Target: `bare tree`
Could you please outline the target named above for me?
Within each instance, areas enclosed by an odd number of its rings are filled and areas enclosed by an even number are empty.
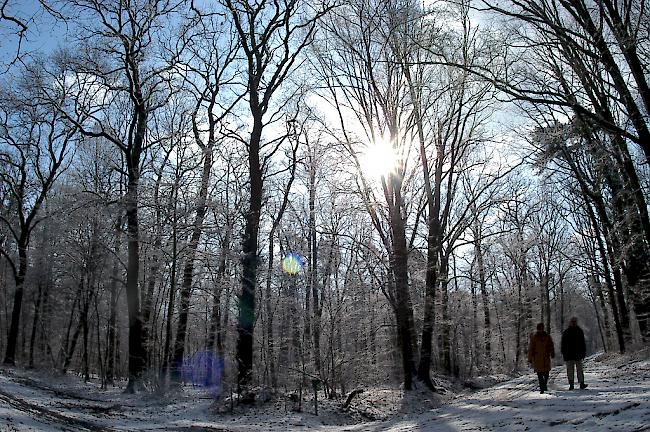
[[[126,392],[134,392],[146,365],[146,348],[143,343],[143,321],[138,277],[140,273],[140,231],[138,213],[142,155],[152,144],[147,138],[148,122],[150,115],[166,104],[171,92],[170,66],[157,60],[159,39],[155,36],[163,25],[169,24],[182,2],[170,0],[143,0],[126,5],[105,3],[92,0],[71,0],[62,2],[67,13],[75,13],[80,49],[78,57],[72,58],[68,52],[59,56],[71,66],[65,80],[58,84],[74,93],[63,107],[66,118],[75,123],[84,135],[105,138],[124,154],[128,182],[124,202],[126,213],[128,257],[126,291],[129,321],[129,382]]]
[[[405,200],[406,186],[411,173],[407,168],[409,161],[408,131],[404,128],[409,112],[406,102],[408,92],[401,69],[393,52],[384,48],[390,42],[392,19],[403,15],[403,11],[395,1],[384,4],[356,2],[338,10],[327,24],[327,30],[336,45],[319,47],[319,67],[326,71],[328,96],[338,113],[340,136],[357,174],[357,189],[383,247],[389,256],[390,277],[386,294],[395,314],[402,360],[402,370],[405,388],[412,389],[412,377],[415,372],[415,335],[413,311],[410,297],[408,271],[408,240],[406,234],[408,211],[412,203]],[[363,170],[361,158],[365,148],[373,153],[373,145],[379,145],[383,139],[396,155],[395,166],[388,172],[382,173],[377,187]],[[344,119],[349,116],[355,118],[363,133],[356,134]]]
[[[522,103],[541,126],[553,126],[557,123],[573,123],[597,159],[607,157],[618,166],[619,173],[605,172],[607,187],[613,189],[613,200],[602,210],[611,211],[615,226],[626,226],[618,233],[624,237],[625,253],[620,248],[616,253],[630,290],[642,337],[647,338],[650,315],[650,273],[646,266],[650,240],[650,219],[640,177],[639,160],[635,152],[640,151],[645,162],[650,161],[650,129],[644,112],[647,108],[648,88],[641,59],[647,45],[638,31],[647,21],[648,8],[629,2],[607,2],[548,0],[527,0],[500,4],[484,1],[487,10],[498,13],[510,21],[509,40],[494,45],[503,47],[499,55],[492,55],[491,65],[498,68],[477,65],[467,68],[478,75],[491,78],[501,90]],[[617,217],[623,207],[632,209],[631,219]],[[645,239],[629,236],[630,232],[641,233]]]
[[[225,128],[226,119],[242,96],[232,89],[237,71],[233,66],[238,50],[238,44],[228,23],[222,25],[210,17],[198,17],[194,21],[187,24],[189,30],[182,35],[183,45],[187,46],[185,53],[179,53],[181,60],[179,66],[185,70],[184,80],[194,105],[191,113],[192,129],[195,142],[201,150],[203,163],[201,170],[199,190],[196,199],[195,216],[182,277],[180,296],[179,312],[173,358],[172,380],[180,381],[180,368],[183,362],[185,347],[185,338],[197,249],[204,229],[203,225],[208,205],[208,193],[214,160],[215,147],[220,145],[223,138],[218,135],[220,130]],[[232,92],[235,96],[229,97],[222,94]],[[198,26],[198,31],[191,29]]]
[[[330,8],[325,5],[312,5],[296,0],[283,0],[272,4],[261,1],[249,2],[237,0],[222,0],[231,16],[244,54],[246,70],[247,99],[252,125],[248,139],[243,140],[247,150],[250,176],[249,206],[247,210],[242,252],[242,289],[239,299],[238,339],[237,344],[238,383],[240,392],[251,383],[253,366],[253,335],[258,257],[258,245],[259,227],[263,198],[265,172],[268,162],[278,150],[286,136],[266,140],[263,134],[265,128],[269,123],[278,121],[279,112],[274,110],[274,101],[288,76],[295,68],[300,54],[312,41],[318,19]]]
[[[1,165],[0,178],[8,211],[0,213],[0,221],[12,242],[3,244],[0,253],[9,263],[15,283],[11,323],[4,360],[5,364],[15,364],[15,352],[21,314],[24,284],[29,262],[28,257],[31,235],[34,229],[47,215],[41,208],[57,179],[66,168],[69,154],[74,143],[76,129],[69,124],[57,109],[36,103],[44,86],[51,86],[49,82],[39,81],[27,71],[17,80],[18,87],[11,87],[7,83],[3,85],[4,89],[0,94],[0,138],[2,145],[0,152]]]

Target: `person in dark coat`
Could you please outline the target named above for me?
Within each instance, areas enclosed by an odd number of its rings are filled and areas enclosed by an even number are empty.
[[[562,333],[561,350],[567,369],[567,376],[569,384],[569,390],[574,390],[574,369],[577,373],[578,381],[580,385],[580,389],[584,389],[588,386],[584,382],[584,374],[582,361],[586,355],[586,345],[583,330],[578,326],[576,317],[572,317],[569,322],[569,327]]]
[[[548,390],[547,386],[551,367],[551,360],[555,355],[553,339],[545,331],[543,322],[537,325],[537,331],[531,335],[528,350],[528,361],[537,373],[540,387],[540,394]]]

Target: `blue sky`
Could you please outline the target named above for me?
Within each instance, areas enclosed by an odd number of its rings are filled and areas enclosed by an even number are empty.
[[[55,49],[65,40],[66,28],[65,24],[56,22],[52,16],[44,11],[37,0],[10,0],[5,10],[6,14],[16,17],[28,25],[28,30],[22,43],[21,52],[32,54],[50,52]],[[0,26],[0,63],[5,64],[14,58],[18,45],[18,40],[17,32],[20,28],[8,21],[1,21]]]

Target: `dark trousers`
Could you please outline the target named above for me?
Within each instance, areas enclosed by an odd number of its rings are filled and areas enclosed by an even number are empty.
[[[542,391],[546,391],[548,390],[547,385],[549,377],[549,373],[548,371],[546,372],[537,372],[539,382],[540,390]]]

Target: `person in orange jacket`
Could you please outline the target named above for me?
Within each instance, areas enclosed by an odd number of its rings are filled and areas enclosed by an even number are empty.
[[[528,350],[528,360],[537,374],[540,387],[540,394],[548,390],[547,386],[551,367],[551,358],[555,358],[555,352],[553,340],[549,334],[545,332],[544,324],[540,322],[537,326],[537,331],[531,335]]]

